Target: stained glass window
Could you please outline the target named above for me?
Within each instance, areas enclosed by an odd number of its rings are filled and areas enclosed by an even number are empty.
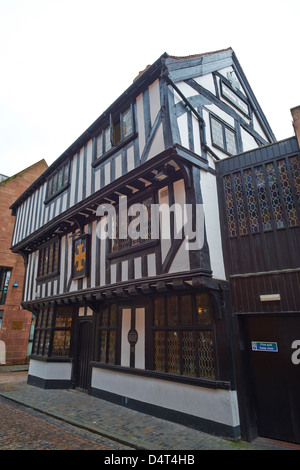
[[[234,207],[233,194],[232,186],[231,181],[231,177],[232,176],[228,175],[224,177],[225,202],[226,204],[227,219],[229,236],[230,237],[235,237],[237,234],[237,227]]]
[[[238,218],[239,232],[240,235],[244,235],[248,234],[247,220],[246,218],[245,205],[244,201],[243,188],[241,174],[240,172],[233,174],[234,185],[235,187],[235,193],[237,209]]]
[[[257,233],[260,231],[259,228],[257,208],[255,197],[255,190],[253,185],[251,168],[250,170],[245,170],[244,175],[244,180],[248,210],[249,217],[250,221],[251,232],[253,233]]]
[[[266,166],[267,179],[269,187],[270,195],[272,203],[272,207],[276,226],[276,228],[284,228],[285,224],[280,197],[275,169],[274,164],[269,162]]]
[[[266,185],[264,176],[263,171],[261,166],[253,168],[255,173],[257,189],[259,205],[260,212],[262,223],[263,231],[268,231],[272,230],[272,223],[270,211],[266,191]]]
[[[285,205],[286,212],[289,226],[293,227],[294,226],[298,225],[298,220],[295,206],[293,198],[293,194],[289,179],[285,160],[279,160],[277,163],[282,190],[283,198]]]

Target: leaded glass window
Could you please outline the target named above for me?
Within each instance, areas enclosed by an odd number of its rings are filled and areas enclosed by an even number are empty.
[[[211,126],[211,132],[212,144],[217,147],[223,150],[227,153],[234,156],[237,152],[236,141],[236,135],[234,131],[223,122],[211,116],[210,118]]]
[[[39,250],[39,260],[38,273],[38,277],[47,276],[53,276],[59,273],[59,242],[58,240],[55,242],[47,245]]]
[[[112,224],[112,238],[111,249],[112,253],[132,247],[151,240],[151,207],[153,199],[151,195],[130,206],[128,203],[128,211],[125,207],[122,213],[122,209],[116,211],[116,215],[113,219]],[[126,233],[128,237],[124,237]]]
[[[41,356],[66,357],[70,357],[71,353],[71,337],[73,313],[73,308],[68,306],[62,307],[58,307],[55,312],[53,306],[45,307],[38,311],[33,342],[32,353]]]
[[[215,378],[215,363],[213,321],[212,307],[209,294],[207,293],[200,293],[196,295],[174,295],[158,297],[154,299],[153,335],[153,366],[155,371],[172,374],[213,379]]]
[[[117,332],[118,326],[117,305],[113,303],[112,305],[104,307],[99,314],[98,319],[98,356],[97,360],[100,362],[113,365],[117,363]]]
[[[57,195],[59,194],[67,188],[69,183],[69,169],[70,163],[68,161],[54,172],[49,178],[47,184],[46,203],[51,200]]]
[[[256,177],[256,181],[259,205],[263,231],[268,231],[272,230],[272,223],[270,210],[266,190],[266,184],[262,168],[261,166],[254,168],[254,172]]]
[[[260,231],[259,227],[258,214],[256,202],[255,197],[255,190],[253,185],[251,168],[250,170],[245,170],[244,175],[244,180],[248,210],[249,217],[250,221],[251,232],[253,233],[257,233]]]
[[[109,125],[106,124],[107,127],[103,128],[95,139],[94,148],[94,158],[96,161],[110,151],[116,146],[120,144],[127,139],[131,138],[134,134],[134,128],[133,107],[131,106],[124,111],[125,112],[118,113],[114,115],[110,115],[109,120]]]
[[[131,107],[122,115],[123,131],[123,139],[124,139],[131,135],[133,131],[132,111]]]
[[[242,173],[238,172],[233,175],[235,189],[235,193],[237,209],[238,218],[239,232],[240,235],[247,235],[248,231],[246,215],[244,197],[243,192],[243,188],[241,174]]]
[[[285,223],[283,215],[282,205],[281,203],[278,185],[274,164],[269,162],[266,166],[267,180],[269,187],[270,194],[272,205],[276,228],[285,228]]]
[[[293,199],[293,194],[288,175],[286,163],[284,159],[277,162],[277,163],[282,190],[283,197],[285,205],[286,212],[289,226],[293,227],[294,226],[298,225],[298,220],[295,205]]]
[[[276,229],[281,229],[299,226],[299,214],[297,206],[297,200],[300,200],[300,167],[298,157],[292,157],[289,159],[280,159],[274,162],[270,162],[227,175],[223,176],[224,191],[228,229],[228,235],[231,238],[237,235],[243,235],[260,233],[261,231],[266,232]]]
[[[235,237],[237,234],[237,225],[236,221],[234,204],[233,197],[233,192],[231,180],[231,176],[227,174],[224,178],[225,201],[226,205],[227,220],[229,237]]]

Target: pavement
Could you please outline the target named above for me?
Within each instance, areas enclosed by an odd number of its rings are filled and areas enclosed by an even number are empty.
[[[0,396],[29,408],[77,427],[94,433],[107,438],[136,450],[157,451],[196,450],[300,450],[300,445],[296,445],[282,442],[258,439],[250,443],[241,440],[233,441],[210,435],[183,425],[174,423],[132,410],[91,396],[73,389],[63,390],[46,390],[36,387],[27,384],[28,365],[6,366],[0,365]]]

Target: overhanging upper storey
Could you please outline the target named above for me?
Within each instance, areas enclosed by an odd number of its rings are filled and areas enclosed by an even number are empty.
[[[190,152],[180,146],[177,145],[159,154],[155,157],[117,180],[112,182],[100,190],[86,198],[53,219],[44,224],[37,230],[12,247],[12,251],[27,254],[37,249],[42,244],[58,236],[62,236],[67,233],[74,232],[78,229],[82,231],[83,227],[96,217],[97,209],[101,204],[111,204],[117,206],[120,197],[125,196],[130,198],[153,188],[157,188],[163,185],[168,178],[183,179],[185,180],[186,187],[190,187],[192,183],[191,167],[196,166],[205,171],[209,170],[207,162]]]
[[[57,220],[67,220],[70,213],[74,213],[114,185],[118,186],[132,174],[157,157],[164,154],[176,146],[214,173],[216,161],[272,142],[275,138],[239,64],[232,49],[186,57],[176,57],[164,54],[136,78],[132,84],[43,174],[12,205],[12,212],[16,217],[15,228],[12,240],[12,247],[14,251],[43,232],[45,227],[53,227]]]

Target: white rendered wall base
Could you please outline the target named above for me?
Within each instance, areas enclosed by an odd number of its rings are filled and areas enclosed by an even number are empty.
[[[29,364],[28,381],[29,384],[40,386],[44,388],[66,388],[66,386],[71,385],[72,369],[72,362],[47,362],[31,359]]]
[[[124,373],[98,368],[93,368],[92,375],[92,391],[93,395],[117,402],[116,398],[118,394],[120,404],[162,417],[184,423],[189,421],[202,430],[217,434],[223,434],[229,437],[239,438],[239,417],[236,391],[221,389],[213,389],[163,380]]]

